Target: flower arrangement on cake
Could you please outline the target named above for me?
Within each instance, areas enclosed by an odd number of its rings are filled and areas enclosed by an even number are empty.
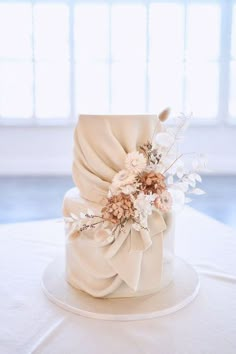
[[[98,225],[103,224],[103,229],[100,228],[96,235],[98,239],[103,239],[107,237],[114,237],[120,233],[127,223],[131,224],[133,228],[137,231],[144,229],[148,230],[148,217],[152,214],[154,210],[162,214],[170,211],[179,209],[186,203],[192,200],[188,197],[193,194],[197,195],[204,194],[204,191],[196,186],[201,180],[200,172],[206,168],[206,160],[203,155],[179,153],[178,144],[182,138],[191,117],[188,117],[183,114],[176,118],[176,125],[166,127],[160,132],[156,133],[156,128],[153,134],[152,140],[146,142],[135,151],[128,153],[124,160],[124,168],[114,175],[104,205],[99,212],[89,209],[84,213],[77,215],[71,213],[69,217],[65,217],[65,222],[69,224],[71,229],[70,234],[77,232],[79,233],[88,229],[96,229]],[[167,119],[170,110],[166,109],[159,117],[160,121],[163,122]],[[189,166],[185,163],[185,156],[192,157]]]

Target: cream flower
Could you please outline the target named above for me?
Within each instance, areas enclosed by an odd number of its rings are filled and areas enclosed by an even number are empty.
[[[161,195],[156,198],[154,203],[156,207],[157,208],[163,212],[166,212],[170,210],[172,206],[172,199],[171,194],[167,191],[163,191]]]
[[[124,186],[129,185],[135,182],[135,175],[126,170],[122,170],[116,174],[113,178],[111,188],[111,190],[116,190]]]
[[[147,162],[145,156],[137,151],[133,151],[135,152],[128,153],[126,158],[125,161],[125,166],[127,170],[135,174],[137,174],[141,172],[145,169]]]

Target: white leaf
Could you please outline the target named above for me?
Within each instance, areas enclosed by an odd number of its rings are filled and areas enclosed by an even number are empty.
[[[174,137],[170,134],[166,132],[160,132],[162,133],[158,133],[155,138],[156,143],[159,145],[167,147],[171,146],[174,142],[175,141]]]
[[[196,173],[193,173],[195,180],[199,182],[202,182],[202,179],[200,175]]]
[[[75,221],[74,223],[76,226],[76,227],[80,228],[81,226],[81,220],[77,220],[79,221]]]
[[[80,213],[80,217],[81,219],[85,219],[86,218],[85,213],[81,212]]]
[[[197,171],[206,170],[207,164],[207,158],[204,154],[200,154],[197,158],[195,158],[192,162],[193,169]]]
[[[167,179],[167,184],[170,184],[168,185],[173,184],[174,180],[173,175],[170,175]]]
[[[64,217],[64,221],[67,223],[71,223],[75,221],[74,220],[72,217]]]
[[[194,188],[196,184],[196,182],[192,175],[190,174],[188,175],[186,175],[183,179],[184,182],[188,184],[192,187]]]
[[[206,193],[201,189],[200,188],[196,188],[191,191],[189,192],[192,194],[198,195],[202,195]]]
[[[172,206],[172,210],[176,212],[181,211],[184,205],[185,196],[182,190],[177,190],[170,188],[169,191],[171,194],[173,203]]]
[[[191,173],[187,176],[189,180],[194,181],[195,181],[196,177],[195,179],[195,174],[193,173]]]
[[[199,160],[196,158],[195,157],[192,161],[192,166],[194,170],[197,170],[199,166]]]
[[[186,192],[187,192],[189,187],[188,185],[189,184],[185,182],[181,182],[177,184],[177,186],[181,191]]]
[[[199,159],[200,167],[201,169],[205,169],[207,166],[208,160],[206,155],[204,154],[200,154]]]
[[[88,215],[94,216],[94,211],[92,209],[88,209],[87,212]]]
[[[196,185],[196,181],[195,180],[191,181],[193,180],[189,180],[189,185],[194,188]]]
[[[184,172],[183,168],[178,168],[177,171],[177,176],[178,178],[182,178],[184,174]]]
[[[78,220],[78,216],[73,213],[70,213],[71,217],[75,220]]]

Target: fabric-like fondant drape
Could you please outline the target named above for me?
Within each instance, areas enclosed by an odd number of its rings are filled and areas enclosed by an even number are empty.
[[[157,115],[143,115],[113,116],[81,115],[74,132],[74,154],[73,169],[72,173],[74,182],[79,189],[82,197],[86,198],[87,200],[99,203],[103,201],[103,198],[107,196],[108,189],[114,175],[124,168],[124,161],[127,153],[137,150],[139,146],[152,139],[153,133],[157,126],[157,131],[161,129],[161,125],[158,119]]]
[[[145,230],[138,232],[133,229],[131,223],[127,223],[122,233],[117,236],[114,241],[102,247],[93,238],[94,229],[84,232],[76,238],[69,238],[67,242],[67,269],[71,282],[75,283],[83,290],[94,296],[107,296],[116,290],[124,282],[133,291],[157,287],[161,278],[163,255],[163,233],[166,229],[166,225],[162,215],[155,210],[148,220],[149,231]],[[162,130],[157,115],[105,116],[81,115],[74,133],[74,147],[73,180],[80,191],[81,197],[101,207],[107,196],[108,190],[115,174],[124,168],[124,164],[127,153],[137,150],[139,146],[152,140],[154,131]]]

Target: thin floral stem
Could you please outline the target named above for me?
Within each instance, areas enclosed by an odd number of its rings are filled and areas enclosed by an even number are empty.
[[[83,231],[87,229],[92,228],[98,224],[103,223],[104,223],[104,220],[88,225],[84,224],[79,230],[79,231]]]
[[[171,164],[163,173],[164,174],[175,164],[178,159],[179,159],[184,155],[182,154],[178,156]]]
[[[182,157],[182,156],[196,154],[193,152],[189,152],[191,153],[184,153],[178,156],[174,161],[163,173],[163,174],[167,172],[168,171],[171,166],[172,168],[172,166],[176,161]]]
[[[98,224],[103,223],[105,219],[102,220],[92,224],[94,226]]]

